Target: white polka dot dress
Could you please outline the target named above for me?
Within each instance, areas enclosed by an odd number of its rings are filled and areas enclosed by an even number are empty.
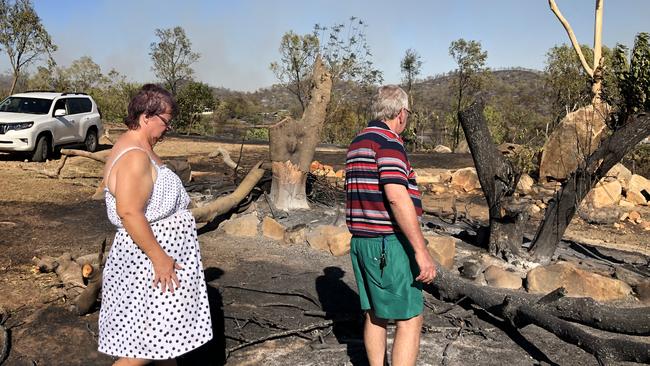
[[[187,209],[190,200],[178,176],[164,166],[158,167],[155,163],[158,173],[145,214],[159,244],[183,268],[176,271],[181,286],[172,294],[168,290],[164,295],[160,289],[151,287],[154,275],[152,262],[133,241],[122,225],[116,211],[115,198],[106,190],[106,205],[109,219],[118,229],[103,272],[102,299],[99,321],[99,351],[114,356],[156,360],[174,358],[200,346],[212,338],[210,312],[194,218]]]

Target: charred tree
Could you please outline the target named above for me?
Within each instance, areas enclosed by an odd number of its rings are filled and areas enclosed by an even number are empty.
[[[490,253],[508,260],[514,257],[522,257],[528,254],[520,250],[523,239],[523,229],[528,220],[525,206],[514,201],[513,195],[520,175],[509,161],[500,154],[493,142],[483,115],[483,105],[476,103],[466,110],[460,113],[459,118],[467,139],[481,185],[489,207],[490,233],[488,245]],[[531,250],[534,260],[541,262],[549,261],[583,199],[599,180],[635,146],[650,134],[650,114],[642,113],[628,118],[626,123],[612,132],[600,144],[570,176],[550,202],[543,219],[536,233]]]
[[[489,223],[490,227],[488,249],[491,254],[508,260],[521,255],[521,244],[523,240],[523,225],[527,222],[528,216],[523,206],[515,204],[512,197],[521,174],[516,169],[497,149],[489,132],[483,113],[483,104],[474,102],[467,110],[461,112],[458,116],[470,148],[481,186],[487,201],[489,210]]]
[[[332,84],[331,76],[322,62],[319,56],[315,62],[310,93],[310,100],[300,120],[295,120],[290,117],[283,120],[269,128],[270,146],[270,155],[273,177],[270,197],[273,203],[277,208],[282,210],[305,209],[309,208],[306,195],[306,181],[309,170],[326,116],[326,110],[330,100]]]
[[[644,113],[629,117],[626,124],[611,133],[599,146],[572,174],[550,201],[545,213],[544,219],[538,229],[531,249],[534,259],[543,262],[550,260],[565,231],[576,212],[578,207],[584,198],[600,179],[633,148],[646,137],[650,134],[650,114]]]

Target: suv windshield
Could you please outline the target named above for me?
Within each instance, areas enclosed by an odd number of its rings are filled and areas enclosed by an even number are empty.
[[[46,99],[23,97],[8,97],[0,103],[0,112],[24,113],[31,114],[48,114],[52,101],[53,100]]]

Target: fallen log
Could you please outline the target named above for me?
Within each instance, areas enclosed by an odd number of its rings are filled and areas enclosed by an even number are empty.
[[[104,254],[107,241],[104,239],[101,245],[100,251],[96,258],[95,265],[97,268],[93,267],[91,263],[85,263],[93,268],[93,269],[88,278],[88,283],[84,291],[74,300],[73,309],[79,316],[84,315],[90,312],[97,300],[102,286],[104,261]]]
[[[591,299],[563,297],[562,293],[543,296],[477,285],[464,280],[439,266],[434,284],[426,287],[427,291],[438,294],[447,301],[455,301],[464,297],[493,315],[509,321],[513,326],[520,328],[528,324],[534,324],[550,331],[565,341],[574,344],[595,355],[600,360],[646,362],[650,362],[650,347],[646,344],[618,338],[602,338],[595,335],[583,336],[565,335],[579,328],[569,322],[577,322],[598,329],[612,332],[639,335],[650,335],[650,308],[619,308],[600,304]],[[626,350],[615,351],[616,346],[626,345]]]
[[[89,158],[99,162],[105,163],[107,157],[110,153],[111,150],[104,150],[96,152],[90,152],[82,150],[74,149],[61,149],[61,154],[71,156],[79,156]]]
[[[250,171],[233,193],[219,198],[203,206],[191,209],[191,212],[197,222],[209,222],[219,215],[227,212],[233,208],[247,196],[260,180],[264,174],[265,170],[261,168],[262,162],[258,162]]]

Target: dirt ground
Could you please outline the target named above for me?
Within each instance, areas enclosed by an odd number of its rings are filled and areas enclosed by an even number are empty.
[[[361,365],[366,363],[362,341],[358,299],[348,256],[334,257],[306,246],[286,246],[261,236],[251,239],[232,238],[219,229],[202,231],[199,237],[210,300],[215,336],[212,342],[179,360],[181,365],[221,364],[226,357],[228,365]],[[110,365],[113,359],[96,351],[98,311],[79,318],[68,311],[68,289],[60,285],[55,275],[35,272],[30,258],[41,255],[57,256],[67,251],[74,256],[97,252],[104,237],[111,241],[114,230],[106,218],[104,202],[90,199],[100,179],[101,164],[79,157],[70,158],[60,180],[48,178],[33,170],[53,170],[59,162],[28,163],[13,155],[0,154],[0,314],[11,314],[4,324],[9,331],[11,347],[6,365]],[[427,311],[419,365],[436,365],[444,363],[450,365],[541,365],[597,365],[595,358],[576,347],[567,344],[540,328],[529,326],[516,333],[483,313],[456,305],[443,316]],[[236,162],[239,158],[241,145],[208,140],[172,137],[158,145],[155,150],[164,158],[186,156],[202,181],[231,182],[234,174],[220,160],[207,157],[218,145],[226,148]],[[611,225],[593,226],[576,219],[568,233],[603,246],[650,254],[650,233],[629,224],[617,229]],[[414,154],[410,157],[415,168],[458,168],[473,165],[470,155],[442,154]],[[301,328],[341,316],[348,317],[334,327],[300,332],[297,336],[271,340],[237,350],[227,355],[225,350],[242,342],[293,329]],[[339,169],[343,167],[345,150],[333,147],[318,148],[316,159]],[[245,145],[240,162],[246,169],[269,155],[265,145]],[[478,219],[487,213],[480,196],[466,196],[462,201],[465,210]],[[335,208],[318,207],[311,213],[314,223],[332,224],[340,215]],[[446,211],[448,196],[427,194],[425,203]],[[426,294],[427,306],[436,311],[452,306]],[[469,312],[471,321],[459,335],[459,319],[466,319]],[[643,207],[642,216],[650,218],[650,210]]]

